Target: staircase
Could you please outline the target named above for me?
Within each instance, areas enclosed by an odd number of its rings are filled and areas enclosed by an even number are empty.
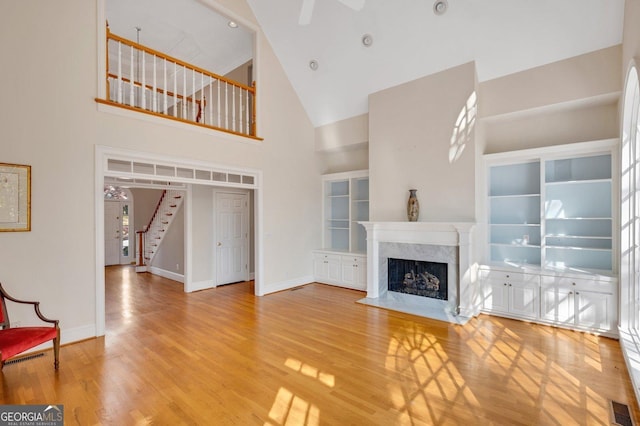
[[[152,262],[177,212],[183,203],[184,195],[183,191],[173,190],[165,190],[156,208],[156,210],[144,234],[144,250],[143,261],[145,266],[149,266]]]

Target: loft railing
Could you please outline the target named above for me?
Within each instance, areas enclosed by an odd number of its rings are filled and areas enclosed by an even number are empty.
[[[208,71],[111,33],[107,27],[107,88],[106,99],[95,99],[99,102],[214,129],[261,140],[256,134],[256,89],[255,82],[248,86]]]

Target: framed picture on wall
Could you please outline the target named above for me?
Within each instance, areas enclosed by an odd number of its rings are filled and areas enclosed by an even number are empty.
[[[31,203],[31,166],[4,163],[0,163],[0,232],[8,232],[31,231],[30,213]]]

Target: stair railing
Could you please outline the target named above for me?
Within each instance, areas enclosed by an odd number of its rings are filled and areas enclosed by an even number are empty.
[[[200,68],[135,42],[111,33],[107,26],[107,88],[106,99],[96,99],[96,102],[103,103],[239,135],[261,140],[256,134],[256,86],[254,82],[249,86]]]

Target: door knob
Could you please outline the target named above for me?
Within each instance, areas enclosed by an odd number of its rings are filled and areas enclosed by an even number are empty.
[[[222,246],[222,244],[223,243],[219,242],[218,241],[217,246]]]

